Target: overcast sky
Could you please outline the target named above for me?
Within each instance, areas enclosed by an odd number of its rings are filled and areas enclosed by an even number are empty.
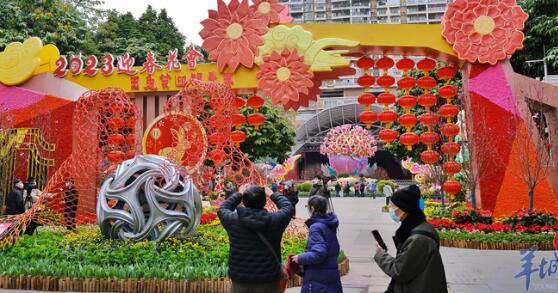
[[[132,0],[105,0],[104,7],[108,9],[115,9],[121,13],[130,12],[137,18],[144,12],[149,4],[155,9],[158,10],[165,8],[168,14],[174,21],[181,33],[185,35],[187,39],[187,43],[193,42],[201,46],[201,39],[197,33],[203,28],[200,24],[201,21],[208,17],[207,11],[210,9],[216,9],[217,4],[217,0]]]

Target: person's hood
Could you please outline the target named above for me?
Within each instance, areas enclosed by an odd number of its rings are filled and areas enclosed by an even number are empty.
[[[328,214],[321,216],[313,217],[309,218],[306,222],[306,224],[309,228],[312,224],[316,223],[320,223],[324,224],[329,228],[334,231],[338,228],[339,224],[339,221],[337,217],[334,213],[328,213]]]
[[[238,217],[240,224],[252,230],[261,231],[265,230],[268,226],[271,220],[271,215],[264,209],[241,208],[237,208]]]

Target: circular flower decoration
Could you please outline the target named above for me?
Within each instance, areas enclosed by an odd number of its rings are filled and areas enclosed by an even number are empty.
[[[266,24],[279,23],[281,19],[281,13],[286,7],[280,4],[278,0],[253,0],[253,5],[249,8],[255,17],[267,20],[266,21]]]
[[[346,124],[330,129],[320,147],[320,153],[329,156],[342,155],[360,158],[373,156],[377,150],[376,143],[377,143],[372,134],[367,130],[357,125]]]
[[[313,81],[312,83],[313,74],[310,70],[310,66],[304,63],[304,57],[298,54],[296,49],[292,50],[285,48],[281,53],[274,51],[271,55],[264,57],[264,61],[260,66],[260,70],[256,76],[259,80],[258,87],[264,94],[271,97],[273,103],[284,105],[291,101],[299,101],[301,94],[308,95],[309,89],[313,87]]]
[[[442,21],[444,29],[442,34],[453,47],[460,59],[472,62],[488,63],[492,65],[510,56],[517,50],[523,48],[524,35],[521,31],[528,16],[517,4],[515,0],[457,0],[449,4]]]
[[[233,0],[227,5],[222,0],[218,0],[218,10],[209,10],[209,18],[201,22],[204,27],[199,33],[204,41],[202,46],[209,51],[209,59],[217,62],[219,69],[222,73],[227,65],[234,72],[241,63],[248,68],[253,67],[254,59],[258,52],[257,47],[263,45],[262,35],[266,33],[268,29],[266,20],[261,18],[255,18],[250,9],[247,0],[240,2],[237,0]]]

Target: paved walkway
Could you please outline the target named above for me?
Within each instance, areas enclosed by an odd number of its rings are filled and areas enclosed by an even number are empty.
[[[395,250],[391,238],[397,227],[387,213],[381,213],[381,206],[385,203],[385,198],[378,198],[374,200],[370,198],[334,198],[334,204],[335,210],[340,219],[339,239],[342,247],[351,262],[351,269],[349,274],[342,279],[345,292],[352,293],[360,292],[365,293],[383,292],[389,283],[389,278],[377,267],[372,258],[374,250],[374,241],[370,231],[377,228],[388,245],[389,251],[393,254]],[[521,254],[517,251],[492,251],[448,248],[442,247],[441,252],[445,266],[450,292],[456,293],[525,292],[525,278],[515,279],[514,276],[522,270]],[[538,273],[532,275],[530,288],[528,292],[558,292],[558,273],[548,276],[541,280]],[[537,269],[543,257],[549,262],[556,258],[552,252],[536,252],[533,267]],[[308,213],[305,208],[306,202],[303,198],[297,207],[297,215],[301,217],[308,217]],[[297,292],[298,288],[293,288],[288,292]]]

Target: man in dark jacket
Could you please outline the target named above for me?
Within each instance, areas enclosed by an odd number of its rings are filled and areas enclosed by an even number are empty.
[[[8,195],[6,201],[6,215],[16,215],[21,214],[25,212],[24,200],[23,196],[24,184],[20,179],[16,179],[15,184],[12,190]]]
[[[394,237],[397,250],[397,254],[394,258],[377,245],[374,259],[379,267],[392,278],[386,293],[403,293],[407,292],[420,293],[448,293],[444,267],[439,250],[439,239],[433,226],[427,222],[425,216],[419,206],[420,190],[415,184],[407,188],[399,190],[392,195],[390,207],[390,217],[401,224]]]
[[[235,193],[223,203],[217,213],[221,222],[228,234],[230,242],[229,265],[229,276],[233,282],[231,292],[235,293],[244,292],[259,292],[274,293],[279,292],[279,283],[282,278],[282,273],[280,265],[281,250],[280,245],[284,231],[287,227],[294,213],[294,208],[287,198],[278,193],[271,194],[271,198],[278,208],[277,212],[271,213],[264,209],[266,202],[265,188],[253,185],[241,193]],[[273,252],[267,248],[268,244],[273,248]],[[245,207],[238,207],[242,201]]]

